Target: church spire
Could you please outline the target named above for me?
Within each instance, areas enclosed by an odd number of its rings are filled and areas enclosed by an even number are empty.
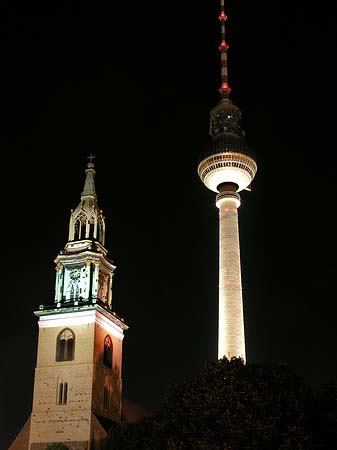
[[[81,197],[82,201],[84,197],[91,196],[95,198],[98,196],[96,196],[94,178],[95,174],[94,165],[92,161],[95,157],[94,155],[89,155],[91,156],[87,157],[88,160],[86,172],[86,178],[84,188],[81,195]]]
[[[71,214],[69,226],[69,234],[68,241],[74,241],[93,240],[99,242],[103,247],[105,240],[105,224],[102,210],[98,206],[94,179],[95,173],[93,160],[96,156],[90,155],[88,158],[89,162],[87,163],[85,184],[81,196],[81,200],[76,209],[71,211]]]

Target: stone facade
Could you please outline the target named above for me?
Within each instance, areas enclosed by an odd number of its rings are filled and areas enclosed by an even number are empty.
[[[70,441],[65,443],[65,444],[69,449],[70,450],[89,450],[90,448],[90,443],[87,441],[82,442],[76,441]],[[57,442],[50,442],[48,443],[35,443],[31,445],[30,450],[46,450],[47,446],[50,444],[59,443]]]
[[[108,334],[112,340],[112,368],[106,367],[103,363],[103,358],[104,340],[107,335],[107,331],[101,326],[96,324],[94,340],[94,345],[95,349],[94,354],[92,404],[92,410],[97,414],[103,417],[119,422],[121,417],[122,377],[122,342],[121,338],[117,337],[112,334]],[[103,399],[104,387],[108,387],[110,394],[110,398],[108,404],[108,408],[104,409],[103,406]]]
[[[37,361],[34,386],[33,407],[31,419],[30,444],[42,442],[90,441],[90,423],[91,409],[94,338],[94,323],[86,326],[69,326],[75,336],[75,350],[74,361],[55,361],[57,336],[64,326],[40,328]],[[61,383],[68,383],[67,404],[58,404],[59,387]]]
[[[97,306],[90,311],[84,313],[80,310],[76,313],[52,315],[41,317],[40,322],[37,362],[35,376],[33,403],[30,432],[30,450],[44,450],[48,443],[62,442],[74,450],[87,449],[90,443],[91,448],[99,447],[97,443],[106,434],[96,419],[94,414],[109,420],[120,421],[122,388],[121,373],[123,332],[109,318],[110,314]],[[57,338],[64,329],[70,330],[74,336],[74,356],[72,361],[56,361],[56,354]],[[107,367],[104,363],[104,342],[107,335],[112,341],[112,367]],[[65,403],[60,402],[60,383],[67,384],[67,393]],[[93,440],[97,441],[94,445]]]

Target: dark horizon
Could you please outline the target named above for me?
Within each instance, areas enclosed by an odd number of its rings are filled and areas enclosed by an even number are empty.
[[[29,3],[20,1],[3,5],[1,19],[1,143],[4,187],[4,292],[1,334],[2,350],[2,396],[0,448],[8,448],[30,414],[37,343],[37,321],[33,313],[39,305],[53,302],[54,259],[67,242],[70,209],[77,205],[84,183],[86,155],[95,154],[97,200],[106,217],[108,256],[117,266],[113,287],[114,308],[130,327],[124,338],[123,369],[123,391],[126,398],[153,410],[159,406],[170,384],[193,378],[207,361],[217,360],[218,217],[214,193],[207,190],[197,176],[197,165],[209,139],[209,110],[219,101],[220,59],[219,0],[188,5],[173,1],[160,11],[157,2],[95,5],[87,2]],[[333,280],[336,272],[334,202],[336,195],[336,157],[334,129],[336,91],[334,59],[336,52],[335,5],[319,6],[315,11],[302,1],[288,7],[279,1],[258,3],[227,1],[226,5],[229,77],[232,101],[241,109],[246,138],[257,158],[258,169],[251,192],[242,192],[239,217],[247,363],[285,362],[311,385],[319,386],[337,377],[337,363],[333,357],[337,335]]]

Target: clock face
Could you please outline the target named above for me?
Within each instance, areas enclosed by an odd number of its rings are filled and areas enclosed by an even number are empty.
[[[74,269],[73,268],[70,272],[70,276],[71,280],[76,281],[78,281],[80,277],[80,269],[78,268]]]

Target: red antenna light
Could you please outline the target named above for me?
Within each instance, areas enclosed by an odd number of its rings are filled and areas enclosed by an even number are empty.
[[[222,41],[219,47],[219,49],[221,52],[226,51],[228,51],[226,50],[230,47],[229,46],[225,41]]]
[[[221,13],[219,17],[219,20],[222,21],[226,21],[227,19],[227,17],[224,11],[221,11]]]
[[[220,93],[223,94],[227,94],[227,95],[231,92],[231,88],[227,85],[229,84],[225,82],[223,82],[219,90]]]

